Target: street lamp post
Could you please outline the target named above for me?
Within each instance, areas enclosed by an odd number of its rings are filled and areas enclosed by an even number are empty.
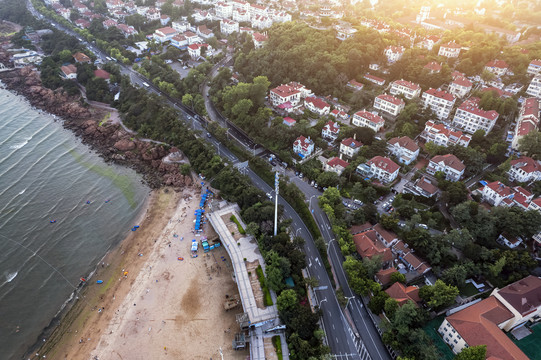
[[[327,299],[325,298],[319,302],[318,307],[319,308],[321,308],[321,304],[324,302],[327,302]]]
[[[312,195],[309,200],[309,208],[310,212],[314,211],[311,209],[311,204],[312,198],[317,196],[319,195]]]
[[[350,296],[352,297],[344,297],[348,300],[347,301],[345,308],[347,309],[348,305],[350,300],[355,298],[355,296]]]
[[[300,228],[299,228],[296,230],[295,237],[297,237],[298,232],[302,229]]]
[[[336,241],[334,238],[330,240],[327,244],[327,253],[329,252],[330,246],[333,241]]]

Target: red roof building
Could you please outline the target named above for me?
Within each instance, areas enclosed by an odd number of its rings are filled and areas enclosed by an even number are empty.
[[[345,161],[338,157],[333,157],[326,162],[324,166],[324,170],[326,171],[333,172],[339,175],[340,176],[343,172],[349,165],[350,164],[346,161]]]
[[[454,95],[451,94],[442,90],[432,88],[422,93],[423,105],[425,108],[429,106],[439,119],[443,120],[448,118],[456,100]]]
[[[392,260],[392,253],[390,249],[386,247],[382,242],[377,239],[376,234],[374,230],[367,230],[367,231],[357,234],[353,236],[353,241],[355,244],[357,252],[362,258],[367,258],[371,259],[375,256],[381,256],[382,263],[390,263]]]
[[[451,348],[456,355],[467,346],[471,347],[481,345],[486,345],[487,349],[486,358],[491,359],[527,360],[528,358],[501,329],[509,320],[513,318],[513,313],[500,301],[494,295],[453,314],[447,317],[441,325],[438,330],[444,340]]]
[[[350,158],[351,158],[357,154],[360,150],[363,145],[360,141],[358,141],[353,138],[349,138],[342,140],[342,141],[340,145],[340,153]]]
[[[385,84],[385,80],[376,76],[369,74],[365,74],[363,78],[377,85],[382,86]]]
[[[483,130],[487,134],[492,130],[499,116],[497,112],[493,110],[488,111],[484,110],[479,107],[480,99],[476,97],[472,97],[462,103],[456,112],[452,122],[452,125],[468,133],[472,134],[479,130]]]
[[[110,77],[110,73],[107,72],[107,71],[100,69],[98,69],[94,71],[94,76],[100,78],[105,79],[103,80],[109,81]]]
[[[439,63],[433,61],[431,62],[430,62],[424,66],[424,69],[426,69],[431,73],[438,73],[441,71],[442,67],[443,66]]]
[[[415,83],[404,80],[397,80],[391,83],[390,94],[395,95],[404,95],[408,99],[412,99],[419,96],[421,89],[419,85]]]
[[[364,110],[358,112],[354,114],[352,120],[352,124],[359,127],[366,127],[370,128],[376,132],[379,132],[383,127],[386,121],[382,117],[376,114]]]
[[[442,172],[445,174],[446,180],[453,181],[458,181],[464,174],[465,169],[465,165],[453,154],[448,154],[444,155],[436,155],[431,159],[427,168],[427,172],[433,176],[436,172]]]
[[[462,133],[461,131],[456,131],[452,129],[441,123],[437,123],[431,120],[430,120],[425,123],[425,128],[419,136],[427,142],[433,142],[437,145],[446,147],[450,145],[459,145],[464,147],[468,147],[470,140],[471,142],[471,137]]]
[[[314,150],[314,142],[309,138],[305,138],[305,137],[301,135],[295,141],[293,145],[293,149],[294,153],[298,154],[301,158],[303,158],[312,154]]]
[[[396,282],[388,288],[385,291],[390,297],[394,299],[398,302],[399,306],[405,305],[408,301],[412,301],[418,307],[421,300],[419,296],[419,288],[416,286],[409,286],[407,287],[402,284],[398,282]]]

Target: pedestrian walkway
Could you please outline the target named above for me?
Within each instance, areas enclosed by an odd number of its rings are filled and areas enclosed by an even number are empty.
[[[278,318],[278,313],[276,305],[268,306],[265,309],[257,308],[255,297],[251,285],[249,276],[246,268],[245,261],[259,260],[264,269],[264,262],[262,256],[258,253],[257,245],[250,242],[248,238],[242,238],[237,242],[221,217],[228,214],[228,219],[232,214],[241,222],[238,207],[234,205],[228,205],[223,208],[219,209],[214,208],[209,217],[209,221],[219,236],[231,259],[233,266],[244,312],[248,314],[249,320],[251,325],[255,325],[270,320]]]

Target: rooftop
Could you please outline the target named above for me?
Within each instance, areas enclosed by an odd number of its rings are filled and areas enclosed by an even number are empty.
[[[455,313],[446,318],[447,320],[462,337],[469,346],[487,345],[487,358],[494,357],[498,359],[528,359],[524,354],[505,334],[497,325],[512,318],[513,314],[498,300],[493,296],[482,301]]]

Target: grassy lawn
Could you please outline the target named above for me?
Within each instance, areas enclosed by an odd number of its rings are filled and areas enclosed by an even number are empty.
[[[450,360],[454,359],[455,355],[448,346],[442,339],[437,331],[444,319],[444,316],[439,316],[429,322],[423,329],[428,335],[431,339],[438,350],[440,354],[440,358],[438,359],[445,360]]]
[[[538,359],[541,353],[541,325],[539,323],[530,328],[534,332],[521,340],[517,340],[509,333],[507,334],[516,345],[531,359]]]
[[[467,283],[465,286],[460,288],[460,295],[467,297],[473,296],[479,294],[479,292],[476,287],[472,284],[471,283]]]

